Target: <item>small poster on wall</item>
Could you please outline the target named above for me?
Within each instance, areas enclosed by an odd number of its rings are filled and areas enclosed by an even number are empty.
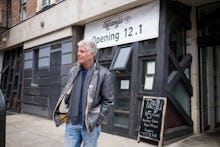
[[[120,87],[120,89],[129,89],[129,80],[121,80]]]

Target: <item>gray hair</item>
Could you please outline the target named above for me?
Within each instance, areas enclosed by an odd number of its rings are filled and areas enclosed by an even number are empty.
[[[77,45],[80,46],[87,46],[88,48],[88,52],[93,53],[95,53],[96,56],[97,51],[97,47],[95,43],[95,42],[84,40],[80,40],[82,41],[79,41]]]

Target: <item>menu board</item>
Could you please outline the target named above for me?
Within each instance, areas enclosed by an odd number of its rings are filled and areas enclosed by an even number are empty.
[[[138,141],[140,141],[140,138],[151,139],[149,140],[158,141],[160,147],[162,144],[164,128],[164,119],[166,110],[167,100],[166,98],[162,97],[144,96],[143,99],[141,111],[140,125],[139,128]]]

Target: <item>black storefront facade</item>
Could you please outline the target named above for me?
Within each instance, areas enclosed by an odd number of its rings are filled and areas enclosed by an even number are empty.
[[[116,91],[115,96],[115,103],[114,110],[103,124],[103,129],[107,132],[129,137],[136,138],[138,134],[143,96],[168,97],[168,103],[166,113],[164,139],[168,140],[189,134],[193,132],[193,123],[191,119],[191,111],[190,104],[192,93],[192,87],[189,79],[190,73],[189,74],[190,64],[192,59],[191,55],[186,53],[184,41],[185,39],[185,32],[190,26],[190,22],[189,18],[190,12],[190,8],[182,4],[166,1],[157,1],[125,12],[85,25],[84,39],[91,39],[96,42],[99,49],[97,58],[101,64],[111,70],[111,72],[114,76],[115,80],[114,82]],[[156,37],[152,37],[154,32],[154,28],[145,27],[146,23],[141,20],[152,22],[158,31]],[[134,41],[141,33],[152,34],[148,39],[142,39]],[[113,45],[109,45],[108,42],[113,42]],[[95,30],[94,34],[89,31]],[[130,37],[126,42],[126,37]],[[107,31],[102,34],[103,30]],[[141,18],[140,22],[137,18]],[[132,21],[136,22],[132,25]],[[119,44],[120,41],[124,43]]]
[[[189,13],[190,15],[190,8],[178,2],[162,1],[154,1],[154,2],[143,5],[81,26],[76,25],[72,26],[72,36],[30,48],[25,49],[20,52],[23,61],[22,72],[20,72],[21,88],[19,93],[22,94],[16,98],[21,100],[15,102],[20,104],[16,111],[26,113],[52,118],[52,112],[61,91],[67,80],[68,71],[72,65],[76,60],[77,42],[82,39],[88,39],[96,42],[99,49],[97,56],[99,63],[109,69],[114,77],[115,91],[115,103],[114,110],[103,124],[103,131],[132,138],[136,138],[138,134],[138,129],[140,121],[141,109],[143,96],[168,97],[168,103],[166,113],[164,139],[167,140],[192,133],[193,129],[193,125],[190,114],[190,97],[192,94],[192,87],[189,79],[189,75],[183,72],[190,68],[191,56],[186,54],[184,47],[184,33],[190,26]],[[8,109],[14,106],[13,97],[10,98]],[[102,25],[99,31],[96,27],[97,24]],[[104,29],[104,34],[100,31]],[[182,93],[183,96],[177,94]]]

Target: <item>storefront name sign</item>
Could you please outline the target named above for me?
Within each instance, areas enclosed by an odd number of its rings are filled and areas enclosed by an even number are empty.
[[[158,37],[159,23],[159,1],[156,1],[149,4],[121,13],[103,19],[95,22],[90,23],[85,26],[85,32],[84,37],[86,40],[90,40],[96,42],[98,48],[102,48],[112,46],[128,43],[138,41],[145,40]]]

